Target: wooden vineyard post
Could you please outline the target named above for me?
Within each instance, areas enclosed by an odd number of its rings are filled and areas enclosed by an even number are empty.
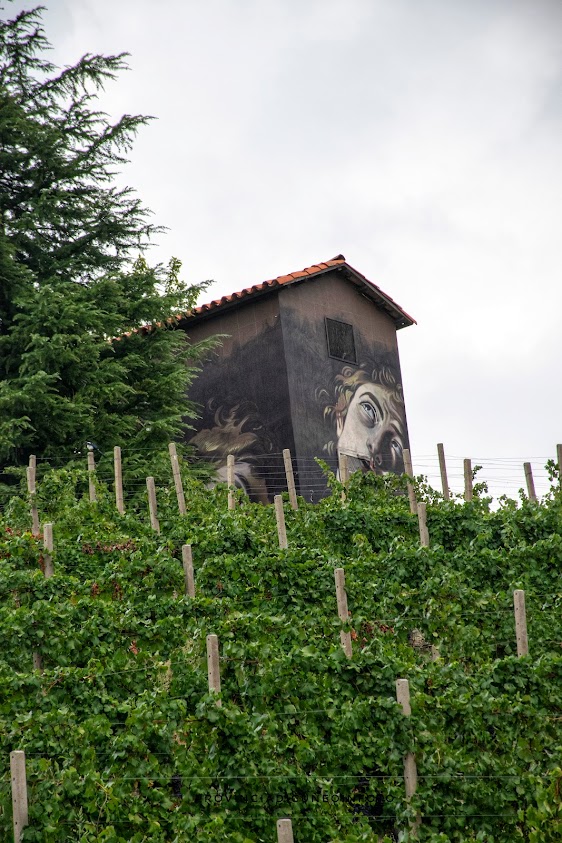
[[[20,750],[10,752],[11,785],[13,817],[13,827],[14,843],[20,843],[23,830],[28,824],[28,807],[25,752]]]
[[[338,466],[340,481],[344,487],[348,487],[347,486],[349,479],[349,467],[347,454],[342,453],[338,451]],[[341,494],[341,501],[345,503],[346,497],[346,493],[344,489]]]
[[[517,656],[521,657],[529,655],[525,602],[525,592],[522,590],[514,590],[514,608],[516,632],[517,650]]]
[[[154,477],[147,477],[146,480],[151,526],[157,533],[160,533],[160,527],[157,515],[157,507],[155,486]]]
[[[208,681],[209,692],[213,693],[220,694],[221,690],[220,668],[218,642],[218,638],[215,634],[211,634],[206,637],[207,651]],[[217,698],[216,705],[220,707],[222,703],[220,698]]]
[[[234,455],[230,454],[227,457],[227,474],[228,496],[228,510],[234,510],[235,506],[235,486],[234,463],[235,465]]]
[[[417,513],[417,506],[414,488],[411,482],[407,481],[407,488],[410,505],[410,511],[413,515]],[[404,449],[403,453],[403,457],[405,472],[409,477],[413,477],[413,469],[410,452],[408,449]]]
[[[119,513],[123,516],[124,512],[123,487],[122,480],[122,469],[121,448],[118,446],[114,446],[114,469],[115,489],[116,507]]]
[[[45,578],[49,578],[53,576],[54,571],[53,567],[52,556],[54,546],[53,541],[53,524],[51,522],[43,524],[44,561],[44,574]]]
[[[90,502],[94,502],[97,500],[95,482],[94,480],[95,476],[95,469],[96,469],[93,449],[92,445],[87,445],[88,453],[87,457],[88,465],[89,497]]]
[[[345,577],[343,568],[336,568],[334,572],[335,576],[336,595],[338,614],[340,620],[343,624],[349,620],[349,616],[347,600],[347,596],[345,588]],[[341,630],[340,637],[341,644],[347,658],[352,658],[352,644],[351,633]]]
[[[404,757],[404,777],[406,800],[409,802],[416,792],[417,788],[417,768],[414,753],[408,752]],[[408,680],[399,678],[396,682],[396,693],[397,701],[402,708],[404,716],[409,717],[411,712],[409,685]],[[422,819],[418,816],[412,826],[412,833],[415,835]]]
[[[42,657],[38,651],[34,651],[32,655],[33,663],[33,670],[42,673],[43,669]]]
[[[559,483],[562,488],[562,444],[557,444],[557,460],[559,475]]]
[[[536,493],[535,489],[531,463],[526,461],[524,464],[524,469],[526,481],[528,496],[529,500],[536,502]]]
[[[426,520],[426,503],[418,502],[417,506],[419,529],[420,541],[421,547],[429,547],[429,535]]]
[[[175,443],[169,443],[169,451],[175,488],[179,511],[181,515],[186,515],[186,508],[185,499],[177,451]]]
[[[283,501],[282,495],[276,495],[274,498],[274,503],[278,536],[279,546],[282,549],[288,549],[288,544],[286,530]]]
[[[464,498],[467,502],[473,500],[473,489],[472,466],[470,459],[464,459]]]
[[[441,477],[443,496],[447,502],[450,498],[450,492],[448,482],[447,471],[443,443],[438,443],[437,447]]]
[[[293,510],[298,510],[298,505],[295,484],[293,469],[292,464],[291,453],[289,449],[283,449],[283,456],[289,496],[290,504]]]
[[[276,495],[274,498],[274,502],[276,519],[278,536],[279,546],[282,549],[287,549],[288,545],[285,522],[283,503],[283,499],[281,495]]]
[[[32,454],[29,458],[28,471],[28,490],[31,494],[35,494],[36,488],[36,455]]]
[[[29,460],[29,465],[27,469],[27,484],[30,501],[30,506],[32,525],[32,534],[38,537],[40,530],[39,517],[36,502],[36,455],[30,455]]]
[[[289,819],[279,819],[277,822],[277,843],[294,843],[294,840],[292,826],[292,821]]]
[[[185,581],[185,593],[191,598],[195,598],[195,593],[194,574],[192,556],[192,550],[191,545],[187,544],[182,546],[182,559]]]
[[[347,454],[338,451],[338,466],[340,478],[340,482],[345,486],[347,485],[349,478],[349,470],[348,459]]]

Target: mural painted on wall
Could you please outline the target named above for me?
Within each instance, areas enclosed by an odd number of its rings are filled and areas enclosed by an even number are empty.
[[[324,459],[335,473],[338,469],[338,449],[347,454],[349,471],[373,472],[380,474],[403,471],[403,452],[408,446],[407,425],[398,354],[393,326],[387,330],[385,340],[376,339],[353,324],[354,314],[348,310],[344,315],[334,314],[333,318],[348,324],[353,333],[353,344],[350,348],[356,363],[330,356],[324,318],[309,318],[300,310],[293,308],[284,313],[285,352],[288,364],[294,437],[300,460],[300,491],[307,500],[317,500],[326,493],[325,481],[320,468],[314,462],[313,457]],[[363,311],[367,305],[362,301],[357,307]]]
[[[235,344],[229,354],[213,353],[190,389],[189,397],[200,406],[200,418],[196,423],[197,431],[189,440],[203,459],[212,464],[215,469],[218,482],[227,482],[226,464],[229,453],[235,457],[235,485],[254,501],[265,503],[285,489],[282,450],[287,447],[294,449],[289,409],[290,405],[280,322],[276,320],[265,324],[258,335],[243,343]]]
[[[211,399],[207,406],[205,416],[212,416],[212,426],[203,428],[190,440],[190,444],[195,447],[198,455],[215,469],[217,482],[227,482],[227,458],[231,453],[235,459],[235,486],[256,502],[269,503],[269,495],[266,476],[261,470],[272,450],[272,445],[257,415],[239,404],[229,407],[222,405],[215,409],[217,400]]]
[[[324,445],[323,450],[330,456],[336,456],[339,452],[348,455],[348,466],[350,471],[374,472],[379,474],[404,472],[403,450],[407,447],[407,436],[405,410],[402,389],[390,367],[364,364],[359,367],[345,365],[336,377],[333,385],[332,396],[323,388],[316,393],[320,401],[333,401],[324,405],[324,416],[331,420],[334,426],[334,438]]]
[[[319,500],[327,491],[325,479],[314,458],[322,458],[336,472],[338,451],[347,454],[349,470],[380,474],[404,472],[403,451],[409,445],[397,350],[369,340],[355,330],[358,365],[328,356],[324,319],[311,320],[296,312],[285,312],[282,331],[280,320],[246,343],[236,346],[224,357],[217,356],[206,365],[189,395],[203,408],[198,430],[190,441],[201,456],[215,467],[218,481],[226,483],[226,464],[228,453],[235,456],[235,485],[253,500],[265,503],[286,489],[282,450],[289,447],[293,456],[297,490],[309,501]]]

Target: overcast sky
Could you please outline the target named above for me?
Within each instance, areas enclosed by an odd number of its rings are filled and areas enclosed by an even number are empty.
[[[102,97],[102,107],[116,119],[124,112],[149,114],[159,118],[141,131],[124,177],[170,233],[160,238],[152,260],[180,257],[190,282],[213,278],[210,299],[341,254],[414,316],[419,325],[399,331],[401,364],[414,466],[421,472],[431,465],[438,440],[451,457],[495,458],[482,474],[513,493],[523,482],[522,459],[532,459],[536,473],[562,440],[562,154],[562,1],[554,0],[215,0],[47,0],[46,31],[54,47],[53,62],[72,65],[84,52],[130,52],[130,69]],[[35,4],[17,2],[8,11]]]

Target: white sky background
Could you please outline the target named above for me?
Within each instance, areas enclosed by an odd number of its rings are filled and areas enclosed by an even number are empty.
[[[435,444],[442,440],[447,454],[485,463],[482,479],[493,480],[493,492],[515,492],[524,484],[522,460],[531,459],[536,475],[562,438],[562,155],[562,2],[555,0],[159,0],[46,0],[45,30],[55,49],[50,58],[59,65],[74,63],[84,52],[130,52],[130,71],[108,88],[100,103],[116,120],[123,112],[150,114],[159,118],[140,132],[124,177],[154,214],[154,222],[170,227],[149,258],[166,262],[171,255],[181,258],[189,281],[215,279],[207,300],[344,253],[349,263],[377,284],[419,322],[398,335],[414,468],[423,472],[436,463]],[[17,1],[6,12],[34,5]],[[460,475],[451,484],[461,490]]]

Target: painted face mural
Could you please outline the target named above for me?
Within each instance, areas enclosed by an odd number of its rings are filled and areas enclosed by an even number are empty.
[[[401,388],[388,368],[374,369],[358,368],[346,366],[336,378],[335,389],[335,403],[326,407],[324,413],[335,421],[337,441],[328,445],[327,451],[348,454],[350,471],[372,471],[378,474],[391,472],[400,473],[404,472],[403,451],[407,444],[404,404]]]

